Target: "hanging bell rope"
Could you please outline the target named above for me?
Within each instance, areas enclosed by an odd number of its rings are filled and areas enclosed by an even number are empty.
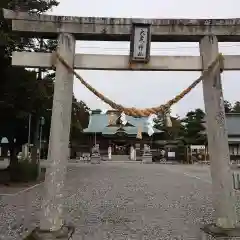
[[[53,56],[52,63],[53,67],[55,67],[56,61],[59,60],[68,70],[70,72],[75,75],[75,76],[83,85],[104,102],[114,109],[119,110],[117,111],[123,112],[127,115],[135,117],[145,117],[154,114],[158,115],[160,113],[165,113],[166,109],[170,109],[171,106],[177,103],[183,98],[193,89],[207,76],[210,74],[215,74],[220,68],[220,72],[223,65],[223,55],[219,54],[206,70],[203,71],[201,76],[194,81],[190,86],[185,89],[179,94],[165,104],[156,107],[141,109],[133,108],[127,108],[120,104],[118,104],[108,98],[98,91],[84,80],[72,67],[70,67],[68,63],[60,56],[58,52],[54,52],[52,56]]]

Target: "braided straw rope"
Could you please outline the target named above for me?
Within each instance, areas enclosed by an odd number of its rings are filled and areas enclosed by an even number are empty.
[[[103,101],[114,109],[121,111],[119,112],[123,112],[127,115],[135,117],[145,117],[154,114],[158,115],[160,113],[164,113],[173,105],[177,103],[183,98],[194,88],[207,76],[210,74],[214,74],[216,73],[218,69],[223,67],[223,55],[220,53],[216,58],[209,66],[207,69],[203,71],[201,76],[195,80],[192,84],[185,89],[179,94],[165,104],[156,107],[141,109],[133,108],[128,108],[114,102],[99,92],[93,87],[89,84],[71,67],[69,65],[57,52],[53,52],[53,66],[55,66],[56,60],[58,60],[67,68],[69,72],[73,73],[80,82],[95,95]]]

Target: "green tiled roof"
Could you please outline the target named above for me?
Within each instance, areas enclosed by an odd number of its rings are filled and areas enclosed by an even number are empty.
[[[103,135],[111,135],[116,133],[119,128],[117,127],[105,127],[102,132]]]
[[[114,134],[118,131],[119,127],[111,126],[108,127],[109,122],[109,118],[108,114],[100,114],[99,112],[95,112],[95,113],[90,115],[90,118],[88,128],[84,129],[84,132],[89,133],[101,133],[104,135],[110,135]],[[147,133],[148,131],[146,124],[147,117],[137,118],[132,117],[130,116],[126,116],[127,121],[132,125],[133,125],[133,127],[129,126],[123,127],[124,131],[129,135],[137,135],[138,129],[140,125],[141,127],[142,133]],[[164,132],[154,128],[154,133],[159,133]]]

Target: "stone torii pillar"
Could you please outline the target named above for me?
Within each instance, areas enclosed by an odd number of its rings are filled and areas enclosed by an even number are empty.
[[[69,228],[64,226],[63,215],[63,202],[64,198],[63,191],[64,184],[68,159],[68,152],[69,138],[71,119],[73,84],[73,76],[61,62],[57,61],[56,64],[56,79],[54,87],[54,92],[52,113],[50,137],[48,155],[48,161],[51,163],[46,172],[45,187],[45,195],[43,199],[42,210],[42,215],[40,219],[40,228],[34,233],[41,236],[41,239],[48,239],[51,234],[64,236],[67,239]],[[61,33],[58,39],[58,52],[71,67],[74,63],[75,47],[75,39],[71,34]]]
[[[220,71],[220,67],[214,75],[211,74],[203,80],[203,89],[205,108],[206,112],[207,130],[210,160],[213,195],[213,203],[215,210],[215,215],[216,223],[207,227],[214,233],[215,230],[220,231],[218,230],[224,231],[224,229],[232,229],[236,227],[237,221],[237,216],[235,206],[235,201],[232,177],[230,166],[230,160],[228,142],[228,137],[226,127],[224,104]],[[204,36],[200,42],[200,52],[202,57],[203,69],[207,69],[210,64],[218,55],[218,41],[216,36]]]

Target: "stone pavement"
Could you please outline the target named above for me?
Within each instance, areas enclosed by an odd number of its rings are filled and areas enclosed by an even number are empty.
[[[76,227],[76,231],[73,240],[98,240],[105,239],[124,240],[151,239],[155,240],[162,239],[166,240],[171,239],[197,240],[200,236],[200,225],[210,222],[212,213],[211,196],[211,184],[208,166],[196,166],[149,164],[151,165],[138,164],[117,163],[105,162],[99,165],[84,164],[80,167],[73,167],[68,169],[66,189],[65,193],[66,196],[64,208],[66,215],[66,219],[74,223]],[[41,198],[43,190],[43,186],[41,184],[29,190],[12,196],[0,196],[0,239],[8,240],[17,239],[21,239],[20,234],[28,229],[31,230],[37,222]]]

